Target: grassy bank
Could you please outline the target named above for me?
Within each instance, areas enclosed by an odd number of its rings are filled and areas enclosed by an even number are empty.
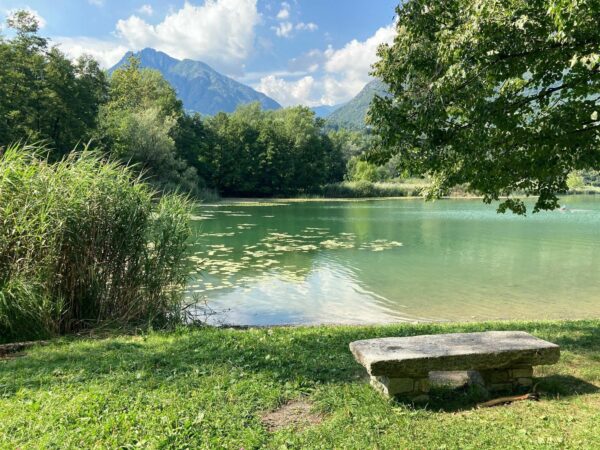
[[[26,356],[0,361],[0,448],[232,448],[393,448],[592,448],[600,445],[600,320],[567,322],[512,322],[456,325],[421,324],[368,327],[331,327],[234,330],[204,329],[102,339],[58,340],[48,346],[29,349]],[[366,384],[365,373],[348,352],[348,343],[357,339],[383,336],[482,330],[487,329],[522,329],[563,346],[561,362],[554,366],[537,368],[535,374],[542,397],[541,402],[524,402],[488,409],[473,409],[476,402],[485,398],[480,391],[434,391],[430,405],[416,408],[384,399]],[[266,415],[290,401],[298,400],[303,417],[294,419],[294,414]]]

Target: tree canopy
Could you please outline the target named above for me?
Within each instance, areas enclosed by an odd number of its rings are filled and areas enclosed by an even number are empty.
[[[51,151],[51,157],[57,158],[71,151],[79,143],[85,143],[91,138],[100,105],[105,99],[107,86],[105,75],[95,60],[85,57],[79,58],[76,62],[72,62],[55,47],[50,47],[47,40],[37,35],[38,24],[34,17],[25,11],[18,11],[7,20],[8,26],[14,29],[15,37],[9,41],[0,36],[0,121],[0,146],[5,146],[15,141],[44,142]]]
[[[229,115],[221,113],[207,120],[206,125],[211,134],[213,141],[201,151],[201,158],[210,174],[209,182],[226,195],[288,195],[315,190],[323,184],[342,180],[344,172],[344,161],[340,150],[324,131],[324,121],[315,118],[314,113],[304,106],[273,111],[262,111],[259,103],[239,107],[235,113]]]
[[[507,196],[498,209],[524,214],[527,210],[522,200],[509,196],[520,193],[538,196],[534,211],[558,207],[557,194],[567,190],[567,178],[572,170],[597,169],[600,165],[600,7],[599,0],[408,0],[397,8],[397,35],[392,45],[381,47],[374,74],[390,86],[391,98],[375,98],[368,119],[382,138],[381,148],[370,157],[375,161],[399,155],[398,161],[405,170],[431,175],[435,182],[428,192],[430,197],[443,195],[452,186],[465,183],[483,195],[486,203]]]

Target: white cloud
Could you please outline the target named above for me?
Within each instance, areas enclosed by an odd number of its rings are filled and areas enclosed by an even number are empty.
[[[88,0],[88,3],[92,5],[100,7],[104,5],[104,0]]]
[[[353,96],[347,96],[347,87],[341,82],[330,76],[325,76],[318,78],[312,75],[308,75],[296,80],[287,80],[276,75],[270,75],[261,78],[259,83],[254,86],[257,91],[262,92],[276,100],[284,106],[304,105],[308,106],[331,105],[338,104],[348,100]]]
[[[152,16],[154,12],[154,11],[151,5],[149,4],[143,4],[137,11],[141,14],[143,14],[148,16]]]
[[[372,36],[364,41],[353,40],[340,49],[335,49],[330,46],[325,51],[313,50],[299,58],[291,60],[291,67],[293,71],[304,71],[312,74],[299,79],[292,80],[273,74],[261,78],[259,83],[255,84],[256,89],[272,97],[283,105],[288,106],[299,104],[313,106],[325,104],[330,105],[346,102],[355,96],[372,78],[369,74],[373,63],[377,61],[377,48],[384,43],[391,43],[396,33],[394,24],[387,27],[382,27]],[[314,73],[322,66],[324,71],[319,77]]]
[[[6,16],[9,17],[16,13],[18,11],[25,11],[29,13],[31,15],[37,20],[39,27],[39,29],[43,29],[46,26],[47,22],[38,12],[38,11],[33,9],[29,7],[22,7],[13,9],[6,11]]]
[[[276,26],[271,27],[275,32],[278,37],[290,38],[294,30],[301,31],[308,31],[312,32],[317,30],[318,26],[314,23],[310,22],[308,23],[300,22],[295,25],[288,21],[284,21],[286,22],[282,22]]]
[[[300,71],[282,70],[277,71],[269,71],[251,72],[247,72],[243,75],[235,78],[236,80],[242,83],[251,84],[255,84],[265,77],[270,76],[274,76],[280,78],[295,78],[302,77],[308,75],[311,71]]]
[[[281,2],[281,8],[276,16],[276,18],[281,22],[277,25],[271,27],[278,37],[290,38],[294,30],[299,31],[315,31],[319,28],[315,23],[311,22],[307,23],[301,22],[294,24],[289,20],[291,15],[291,5],[287,2]]]
[[[278,20],[285,20],[289,19],[290,15],[290,4],[286,2],[281,3],[281,8],[276,17],[277,17]]]
[[[230,71],[239,71],[241,62],[248,57],[254,46],[255,35],[254,30],[260,19],[257,9],[257,0],[207,0],[202,6],[196,6],[186,1],[182,8],[167,15],[161,23],[153,26],[134,14],[125,20],[119,20],[116,26],[118,36],[123,39],[130,48],[134,50],[151,47],[181,59],[186,58],[203,60],[221,70]]]
[[[58,44],[61,50],[73,60],[84,54],[93,56],[100,64],[103,68],[109,68],[116,64],[128,50],[128,48],[115,42],[104,41],[92,38],[82,37],[57,37],[52,40]]]
[[[325,54],[327,61],[325,66],[328,73],[343,73],[345,78],[360,79],[364,81],[368,81],[368,73],[372,64],[377,60],[377,50],[380,45],[384,43],[391,43],[396,33],[394,25],[378,29],[373,36],[362,42],[353,40],[347,44],[341,49],[335,50],[330,47],[326,50]]]
[[[295,29],[298,30],[316,31],[319,27],[314,23],[310,22],[308,23],[300,22],[295,25]]]
[[[315,88],[315,79],[311,76],[306,76],[296,81],[287,81],[274,75],[270,75],[261,79],[259,85],[256,86],[256,89],[275,99],[284,106],[303,104],[310,106],[318,104],[318,102],[312,102],[309,100]]]
[[[278,37],[290,37],[292,32],[294,28],[293,24],[290,22],[283,22],[278,25],[273,27],[272,28]]]

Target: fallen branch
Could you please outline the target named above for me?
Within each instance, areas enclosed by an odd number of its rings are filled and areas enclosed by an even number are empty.
[[[518,401],[530,400],[535,401],[539,401],[539,394],[535,393],[536,392],[532,392],[527,394],[503,397],[491,400],[477,405],[478,408],[493,407],[495,406],[509,404]]]

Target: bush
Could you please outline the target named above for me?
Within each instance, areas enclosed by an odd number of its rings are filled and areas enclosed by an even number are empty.
[[[177,195],[166,195],[159,198],[149,186],[133,175],[130,169],[117,163],[103,160],[92,152],[75,153],[58,163],[50,164],[40,156],[40,149],[15,145],[0,156],[0,340],[36,338],[78,330],[103,323],[161,325],[178,318],[186,272],[183,261],[189,231],[189,206],[187,200]]]
[[[584,188],[585,186],[584,178],[579,173],[575,172],[572,172],[568,175],[567,180],[567,185],[569,189],[570,190],[574,190]]]
[[[373,183],[374,182],[382,181],[385,177],[384,168],[380,168],[366,161],[360,160],[359,157],[353,157],[348,161],[347,168],[347,172],[346,176],[349,181],[359,182],[364,181]]]

